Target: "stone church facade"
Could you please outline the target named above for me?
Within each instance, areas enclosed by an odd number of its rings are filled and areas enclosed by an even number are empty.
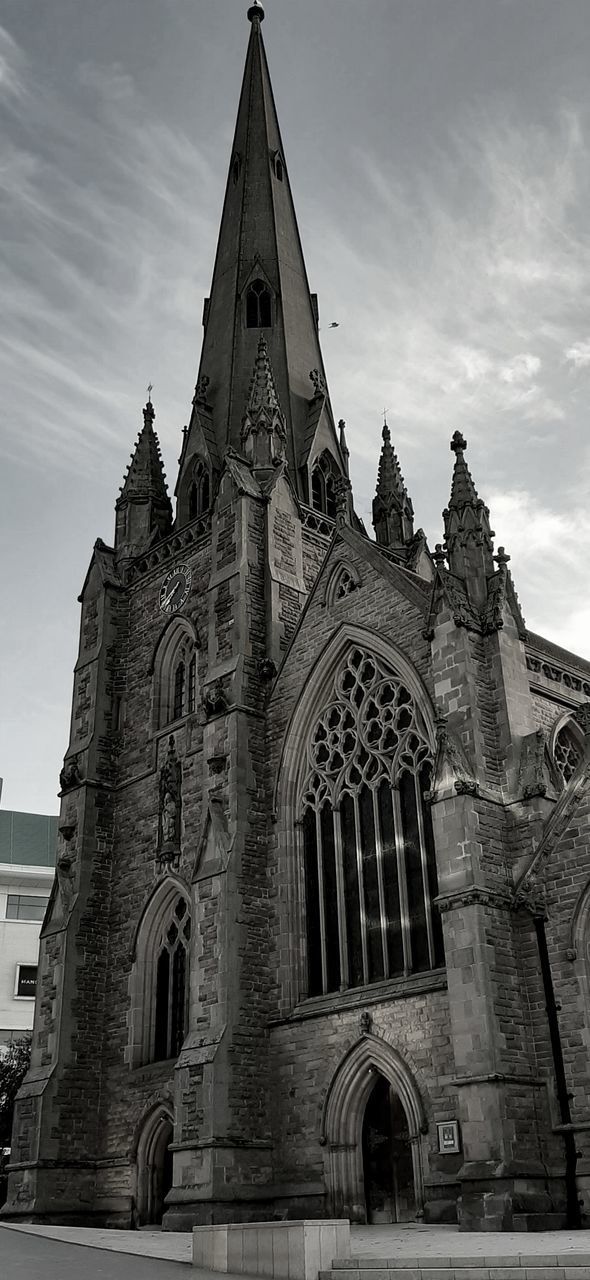
[[[449,1221],[493,1231],[582,1221],[590,1187],[590,790],[590,664],[526,630],[503,548],[494,553],[488,511],[477,492],[457,433],[443,544],[430,551],[413,512],[387,425],[384,429],[373,512],[375,541],[353,511],[344,424],[334,420],[319,347],[317,299],[310,294],[261,33],[262,8],[252,4],[250,36],[192,413],[184,435],[173,511],[165,482],[150,401],[117,505],[114,548],[97,540],[84,586],[69,745],[62,773],[57,874],[42,933],[32,1064],[17,1103],[6,1215],[20,1220],[134,1225],[162,1220],[169,1230],[200,1223],[292,1217]]]

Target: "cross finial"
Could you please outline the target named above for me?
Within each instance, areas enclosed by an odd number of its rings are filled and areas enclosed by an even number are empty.
[[[153,385],[150,381],[150,383],[147,388],[148,402],[150,405],[151,403],[151,393],[153,389]]]

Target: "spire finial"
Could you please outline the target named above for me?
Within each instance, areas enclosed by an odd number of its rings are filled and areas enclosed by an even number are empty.
[[[155,411],[151,399],[151,390],[154,389],[150,386],[148,389],[148,399],[143,410],[144,426],[152,425],[155,418]]]
[[[258,0],[253,0],[252,5],[248,8],[247,16],[250,22],[258,21],[260,22],[264,20],[265,14],[264,9]]]
[[[453,435],[450,445],[450,449],[457,455],[464,453],[467,448],[467,444],[463,436],[460,431],[456,430]]]

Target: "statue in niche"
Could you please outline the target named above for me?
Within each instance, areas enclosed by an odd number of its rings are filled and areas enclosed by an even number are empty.
[[[182,767],[176,753],[174,736],[170,735],[167,757],[160,771],[159,794],[158,856],[162,862],[169,862],[178,857],[180,849],[181,787]]]
[[[76,865],[77,861],[75,852],[68,846],[60,852],[56,864],[57,879],[62,902],[63,915],[67,919],[70,915],[77,886]]]

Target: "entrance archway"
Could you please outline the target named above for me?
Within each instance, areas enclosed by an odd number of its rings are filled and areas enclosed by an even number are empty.
[[[384,1076],[378,1075],[365,1108],[362,1135],[364,1186],[367,1223],[388,1223],[410,1221],[416,1218],[416,1206],[413,1164],[407,1117],[398,1095]]]
[[[173,1167],[170,1146],[173,1136],[173,1119],[170,1110],[164,1105],[160,1105],[148,1117],[140,1136],[137,1148],[137,1207],[138,1225],[161,1225],[165,1205],[165,1198],[173,1184]]]
[[[329,1190],[330,1214],[336,1218],[347,1217],[353,1222],[367,1222],[367,1214],[398,1213],[397,1221],[422,1217],[424,1201],[421,1138],[428,1128],[421,1096],[413,1075],[397,1051],[378,1037],[368,1033],[347,1053],[332,1079],[324,1110],[321,1139],[326,1149],[326,1173]],[[387,1120],[379,1119],[380,1104],[387,1096]],[[389,1185],[387,1204],[383,1188],[378,1189],[377,1183]],[[374,1221],[397,1220],[391,1217],[373,1217]]]

